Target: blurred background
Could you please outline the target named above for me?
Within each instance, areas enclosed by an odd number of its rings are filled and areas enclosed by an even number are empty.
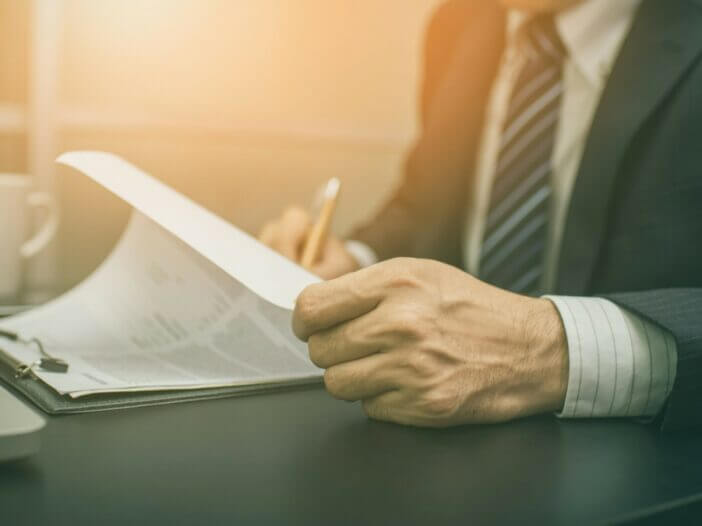
[[[388,195],[401,172],[403,157],[417,131],[417,93],[423,31],[437,0],[49,0],[0,0],[0,172],[32,173],[40,186],[56,193],[62,205],[62,225],[57,241],[27,272],[29,287],[64,289],[79,281],[101,261],[122,231],[129,209],[92,183],[53,162],[60,152],[77,149],[98,149],[117,153],[252,234],[290,202],[308,205],[315,190],[327,177],[340,176],[345,184],[334,229],[340,235],[373,212]]]

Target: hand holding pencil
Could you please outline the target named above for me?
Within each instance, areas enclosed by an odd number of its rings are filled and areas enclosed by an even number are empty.
[[[346,249],[342,241],[330,234],[330,228],[339,193],[340,181],[334,177],[326,183],[321,192],[321,201],[318,214],[314,218],[306,211],[300,207],[290,207],[276,220],[265,224],[259,235],[259,240],[278,252],[325,279],[331,279],[353,271],[359,268],[356,260]]]

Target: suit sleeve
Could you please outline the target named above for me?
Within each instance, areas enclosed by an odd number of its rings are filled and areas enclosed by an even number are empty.
[[[349,238],[360,242],[370,247],[379,260],[400,256],[427,257],[439,259],[451,259],[451,256],[442,255],[446,250],[439,249],[434,253],[430,250],[417,250],[417,240],[432,221],[435,214],[440,208],[417,180],[421,178],[419,163],[417,158],[421,156],[422,138],[420,137],[406,159],[403,168],[403,177],[399,187],[374,218],[351,233]],[[447,66],[459,30],[456,24],[464,16],[453,16],[460,2],[453,1],[442,4],[433,14],[426,29],[422,54],[422,64],[419,109],[421,135],[424,135],[431,102],[443,73]]]
[[[702,288],[679,288],[612,294],[606,296],[613,302],[655,323],[670,332],[676,341],[677,349],[677,371],[672,391],[662,416],[662,429],[668,431],[702,426],[702,385],[699,380],[702,376]]]
[[[456,152],[446,151],[447,138],[458,135],[451,129],[437,125],[436,116],[461,103],[449,97],[441,96],[445,81],[453,71],[454,61],[462,39],[467,35],[475,40],[476,58],[485,62],[485,67],[471,68],[482,72],[469,87],[478,101],[487,96],[492,70],[496,71],[500,49],[501,29],[503,25],[503,14],[496,4],[472,0],[450,0],[439,7],[432,16],[425,35],[420,100],[421,135],[405,161],[403,177],[399,188],[373,220],[350,234],[349,238],[367,244],[381,260],[399,256],[404,256],[436,259],[460,266],[462,220],[467,200],[467,190],[471,174],[469,170],[455,175],[449,167]],[[476,111],[468,118],[477,130],[482,119],[482,105],[476,102]],[[475,146],[471,137],[467,136],[461,148],[468,159]]]

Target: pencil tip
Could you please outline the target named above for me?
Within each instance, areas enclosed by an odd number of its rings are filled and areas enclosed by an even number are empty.
[[[341,183],[338,177],[333,177],[328,181],[327,186],[325,192],[325,197],[328,199],[335,198],[339,191]]]

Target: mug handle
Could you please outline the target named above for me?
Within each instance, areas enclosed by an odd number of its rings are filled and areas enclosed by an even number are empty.
[[[21,246],[20,251],[23,258],[31,258],[41,251],[50,242],[57,232],[59,224],[59,210],[58,205],[55,199],[51,194],[44,192],[33,192],[28,195],[27,204],[33,208],[44,208],[47,212],[47,216],[42,226],[35,235]]]

